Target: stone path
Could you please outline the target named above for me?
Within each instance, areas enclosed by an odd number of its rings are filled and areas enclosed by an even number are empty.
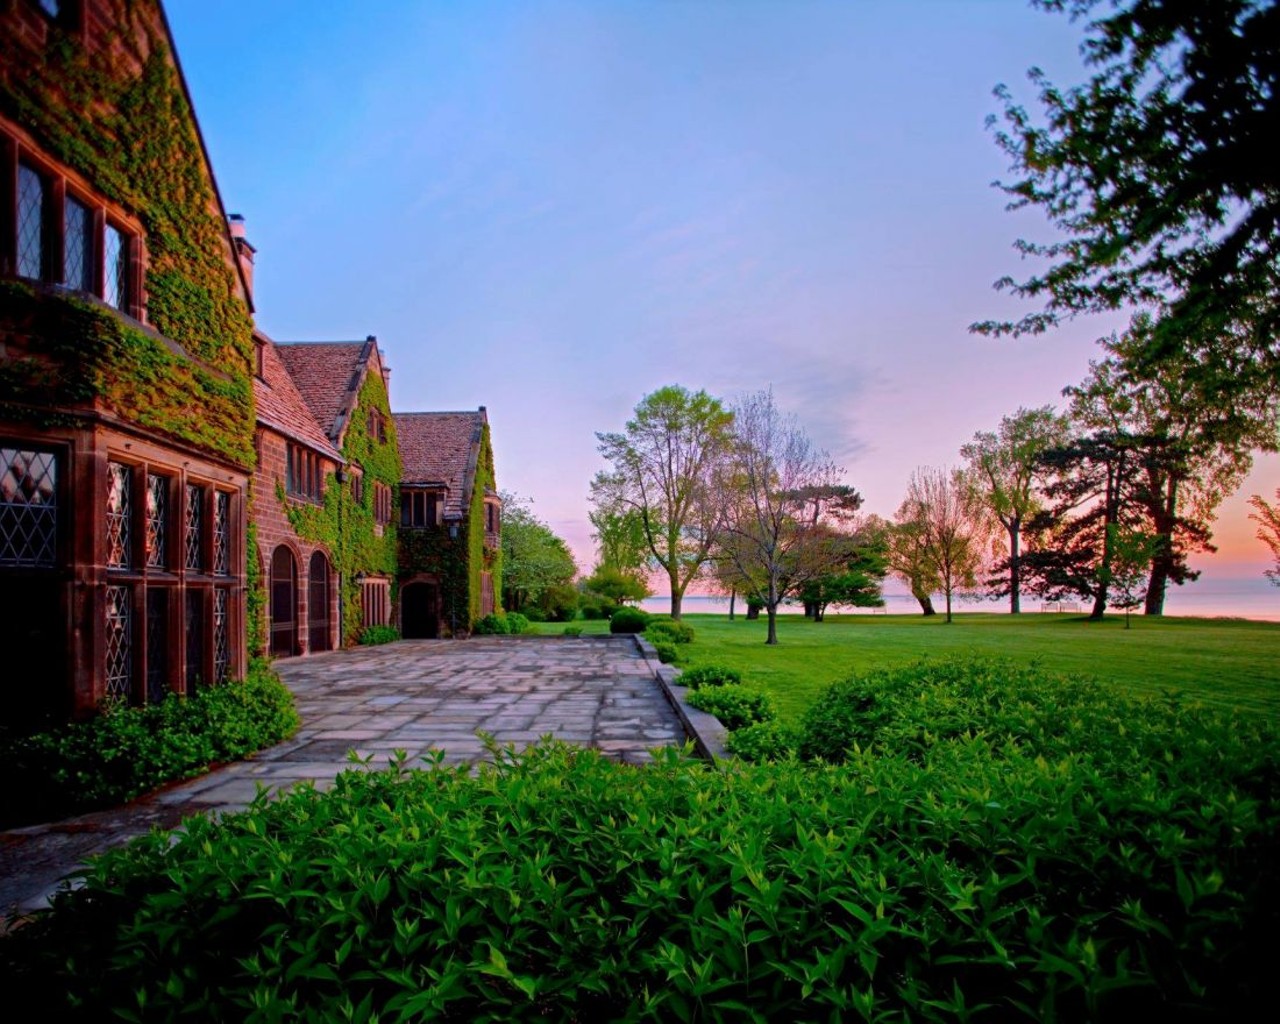
[[[90,855],[158,826],[175,827],[190,813],[235,811],[252,799],[259,785],[278,789],[306,779],[324,787],[341,771],[353,767],[347,754],[373,755],[373,767],[382,766],[398,748],[415,760],[434,748],[444,750],[447,763],[476,762],[488,756],[477,730],[489,733],[500,743],[522,747],[546,735],[598,748],[625,763],[648,761],[650,748],[684,742],[686,732],[630,638],[479,637],[464,641],[411,641],[277,662],[276,667],[296,698],[303,725],[293,738],[242,763],[229,765],[126,806],[63,821],[0,833],[0,922],[12,909],[27,910],[43,904],[58,882]]]

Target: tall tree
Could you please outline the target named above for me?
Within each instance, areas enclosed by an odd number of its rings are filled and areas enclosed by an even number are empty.
[[[977,573],[983,562],[986,536],[983,520],[972,500],[973,487],[962,472],[921,466],[909,478],[907,496],[898,512],[898,522],[911,523],[918,532],[924,564],[944,594],[947,624],[952,622],[953,594],[976,585]]]
[[[511,493],[503,492],[502,544],[503,568],[503,606],[510,611],[520,611],[537,602],[544,595],[557,588],[570,586],[577,572],[577,567],[566,543],[532,512],[531,502]]]
[[[1274,567],[1263,571],[1273,585],[1280,586],[1280,488],[1276,488],[1276,504],[1270,504],[1259,495],[1252,496],[1249,503],[1255,510],[1249,517],[1259,525],[1256,537],[1267,545],[1274,563]]]
[[[612,465],[612,471],[599,473],[591,485],[597,508],[605,507],[623,514],[631,510],[639,517],[645,543],[655,563],[667,576],[670,588],[672,618],[680,619],[683,594],[709,558],[723,521],[723,506],[715,485],[718,468],[730,448],[732,415],[719,400],[702,391],[693,392],[672,384],[643,397],[622,433],[597,433],[598,450]]]
[[[1109,599],[1116,529],[1133,525],[1132,493],[1135,470],[1134,440],[1126,434],[1099,432],[1077,437],[1060,447],[1048,450],[1040,458],[1048,479],[1044,491],[1051,506],[1028,525],[1037,535],[1036,549],[1023,555],[1024,580],[1041,596],[1055,601],[1070,594],[1091,600],[1090,618],[1102,619]]]
[[[587,516],[595,531],[592,536],[597,545],[598,567],[615,570],[625,575],[643,579],[651,557],[640,512],[626,505],[612,506],[608,503],[614,495],[607,491],[601,492],[593,480],[591,497],[592,507]]]
[[[1042,507],[1042,499],[1037,487],[1038,460],[1043,452],[1066,441],[1069,429],[1066,419],[1056,414],[1051,405],[1033,409],[1020,408],[1015,414],[1003,418],[996,432],[979,432],[959,450],[968,463],[975,498],[1002,526],[1008,538],[1007,579],[1011,614],[1020,613],[1022,531],[1024,526]]]
[[[907,585],[912,596],[920,604],[922,615],[928,617],[936,614],[931,595],[940,588],[934,568],[927,555],[926,544],[927,537],[923,522],[913,517],[916,510],[905,504],[898,509],[894,523],[885,523],[888,565],[891,572]]]
[[[1006,128],[995,137],[1011,160],[1014,179],[999,186],[1011,197],[1010,208],[1039,206],[1062,237],[1048,242],[1019,241],[1021,254],[1046,257],[1050,267],[1023,280],[1003,278],[996,287],[1043,301],[1044,307],[1018,321],[974,324],[976,331],[1038,333],[1081,311],[1164,307],[1164,313],[1150,339],[1155,353],[1190,347],[1207,351],[1236,350],[1248,356],[1253,371],[1275,381],[1280,367],[1280,164],[1272,155],[1280,119],[1280,12],[1274,0],[1109,0],[1078,0],[1034,0],[1045,11],[1066,12],[1085,23],[1084,59],[1092,74],[1084,84],[1059,90],[1038,69],[1030,72],[1045,113],[1040,125],[1000,86]]]
[[[761,391],[741,399],[734,407],[734,446],[723,480],[726,514],[724,555],[763,603],[768,621],[766,644],[777,644],[776,618],[778,606],[787,595],[840,563],[841,549],[838,533],[828,524],[853,514],[862,501],[856,492],[839,482],[839,471],[826,453],[816,448],[794,415],[783,414],[777,407],[771,391]]]
[[[824,621],[825,610],[830,605],[860,607],[883,607],[882,584],[888,572],[887,539],[884,532],[873,523],[870,527],[864,526],[847,535],[838,535],[835,540],[840,550],[839,563],[827,572],[813,577],[798,589],[795,597],[804,604],[805,614],[817,622]]]
[[[1133,475],[1129,497],[1138,515],[1146,521],[1132,526],[1155,537],[1144,603],[1145,615],[1161,615],[1168,583],[1180,584],[1199,575],[1188,568],[1187,556],[1194,551],[1213,551],[1211,528],[1216,511],[1222,500],[1237,489],[1251,468],[1254,450],[1276,450],[1280,435],[1280,412],[1273,387],[1252,377],[1239,352],[1220,353],[1218,359],[1203,358],[1189,347],[1170,351],[1158,359],[1148,358],[1157,324],[1147,315],[1138,315],[1125,334],[1102,342],[1107,358],[1090,364],[1090,373],[1082,384],[1065,389],[1075,421],[1085,429],[1128,437]]]

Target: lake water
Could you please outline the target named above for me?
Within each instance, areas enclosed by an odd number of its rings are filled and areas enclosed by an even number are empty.
[[[1271,586],[1265,578],[1256,579],[1205,579],[1180,587],[1170,587],[1166,595],[1165,614],[1173,616],[1232,617],[1280,622],[1280,588]],[[919,604],[893,582],[885,585],[885,606],[884,610],[829,608],[831,614],[913,614],[919,611]],[[727,614],[729,610],[728,598],[714,595],[685,595],[682,611],[692,614]],[[1007,610],[1007,599],[1000,601],[963,597],[954,601],[953,608],[957,611],[999,613]],[[670,611],[670,598],[664,595],[651,597],[642,602],[641,607],[648,612],[664,614]],[[1043,606],[1038,598],[1024,594],[1022,605],[1025,612],[1040,612]],[[803,614],[802,606],[789,604],[779,608],[780,614]],[[736,605],[738,614],[745,614],[745,603],[740,597]],[[934,596],[935,609],[944,610],[941,597]],[[1080,602],[1080,609],[1087,611],[1088,606]]]

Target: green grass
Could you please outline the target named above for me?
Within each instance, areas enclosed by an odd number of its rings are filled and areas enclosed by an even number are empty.
[[[774,696],[783,719],[794,723],[826,686],[855,672],[951,653],[982,653],[1038,664],[1053,672],[1091,677],[1133,694],[1152,695],[1175,689],[1196,700],[1280,719],[1280,623],[1225,619],[1134,617],[1132,628],[1126,631],[1122,615],[1096,623],[1077,616],[1029,614],[1018,616],[965,613],[949,626],[938,616],[831,616],[818,625],[796,615],[779,616],[779,646],[765,646],[765,623],[714,615],[688,615],[684,619],[696,629],[696,641],[680,650],[684,666],[718,663],[742,670],[748,681]],[[606,622],[582,622],[586,633],[607,633]],[[543,624],[541,632],[561,633],[563,625]]]

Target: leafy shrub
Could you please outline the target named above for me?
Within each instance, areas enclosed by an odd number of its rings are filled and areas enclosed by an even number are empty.
[[[547,587],[539,594],[535,607],[542,617],[541,621],[564,622],[572,621],[576,617],[579,605],[579,593],[576,587],[571,584],[557,584]]]
[[[610,632],[614,634],[636,634],[643,633],[649,622],[649,615],[641,609],[629,607],[623,607],[615,610],[610,620]]]
[[[472,633],[476,635],[517,635],[530,632],[530,619],[524,615],[516,612],[495,613],[482,617],[473,624]]]
[[[57,818],[122,803],[163,784],[197,775],[214,763],[237,760],[289,737],[300,725],[291,694],[265,661],[254,660],[244,681],[200,689],[193,697],[171,695],[158,704],[135,708],[113,703],[92,719],[30,736],[14,737],[0,733],[0,776],[4,781],[7,797],[0,806],[0,826]]]
[[[579,604],[582,617],[588,620],[595,620],[606,619],[610,617],[615,607],[609,600],[591,592],[585,592],[580,595]]]
[[[646,639],[653,643],[663,640],[670,643],[685,644],[693,642],[694,638],[694,631],[692,627],[682,622],[678,622],[667,618],[651,619],[645,630]]]
[[[742,675],[738,670],[718,665],[702,665],[684,670],[677,679],[678,684],[689,687],[692,691],[705,687],[713,687],[742,684],[743,679]]]
[[[797,740],[794,730],[778,721],[764,721],[738,728],[730,732],[726,738],[725,745],[728,752],[746,761],[756,763],[779,761],[794,756]],[[703,690],[698,693],[714,693],[716,690]]]
[[[653,645],[660,662],[664,664],[671,664],[676,663],[679,659],[679,652],[676,644],[665,640],[657,640]]]
[[[360,634],[358,641],[360,645],[379,645],[397,641],[401,639],[401,635],[395,627],[383,625],[384,626],[370,626],[363,629]]]
[[[634,1018],[684,1020],[1253,1020],[1272,997],[1272,932],[1280,903],[1280,809],[1275,737],[1250,726],[1242,743],[1224,731],[1214,768],[1161,758],[1120,780],[1100,774],[1083,749],[1052,763],[1013,746],[994,761],[995,744],[956,735],[917,758],[852,750],[845,765],[728,763],[713,769],[669,750],[641,770],[559,744],[506,753],[493,766],[344,772],[329,793],[303,787],[216,822],[198,815],[177,835],[153,834],[92,863],[81,889],[57,896],[54,908],[0,942],[0,972],[16,1005],[40,1003],[55,1020],[73,1005],[85,1019],[385,1019],[529,1020]]]
[[[563,635],[570,637],[580,637],[584,631],[583,627],[579,625],[574,625],[566,625],[563,630]]]
[[[777,717],[776,709],[767,694],[738,685],[704,687],[690,691],[686,701],[692,706],[716,716],[728,730],[737,730],[746,726],[771,721]]]

